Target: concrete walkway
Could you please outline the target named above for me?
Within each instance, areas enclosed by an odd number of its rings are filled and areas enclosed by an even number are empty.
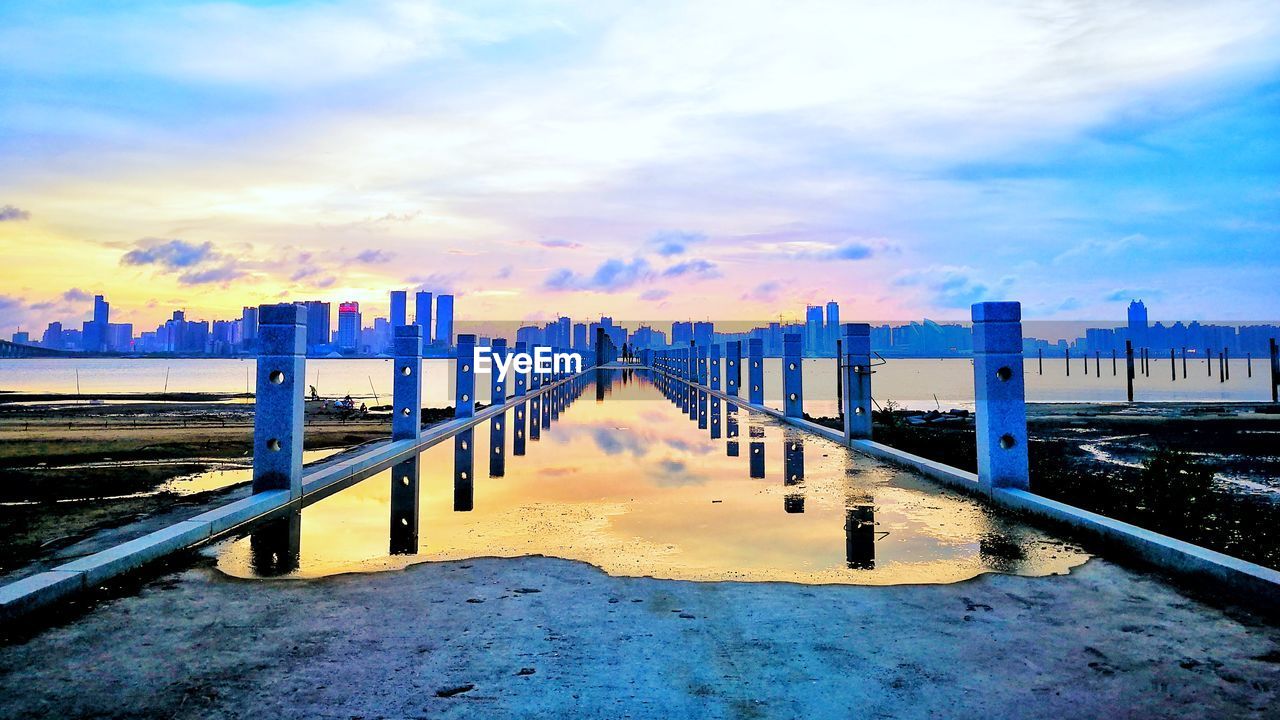
[[[990,575],[953,585],[876,587],[684,582],[611,577],[583,563],[536,557],[417,565],[405,571],[290,582],[234,581],[203,565],[151,581],[140,591],[0,648],[0,717],[539,717],[659,718],[688,717],[1046,718],[1273,717],[1280,688],[1280,628],[1242,611],[1224,612],[1190,598],[1157,579],[1096,559],[1067,576],[1036,578]]]

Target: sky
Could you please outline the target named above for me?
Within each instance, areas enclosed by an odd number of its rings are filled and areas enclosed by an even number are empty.
[[[178,306],[203,319],[236,318],[242,305],[301,299],[356,300],[382,314],[391,288],[456,293],[460,318],[546,319],[556,315],[760,321],[803,317],[804,304],[839,300],[844,319],[966,319],[973,301],[1019,300],[1030,319],[1120,319],[1130,298],[1145,299],[1154,319],[1277,320],[1280,293],[1280,3],[1268,2],[892,2],[724,1],[576,2],[0,2],[0,333],[88,318],[93,293],[109,297],[114,320],[152,327]]]

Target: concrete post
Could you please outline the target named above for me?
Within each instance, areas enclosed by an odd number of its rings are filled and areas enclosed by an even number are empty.
[[[527,373],[515,372],[514,366],[511,371],[515,374],[514,381],[514,395],[517,397],[523,397],[528,393],[529,378]],[[523,340],[515,344],[514,348],[517,355],[522,356],[527,353],[527,344]]]
[[[459,334],[457,339],[456,381],[455,402],[455,417],[473,417],[475,413],[475,383],[474,350],[477,337],[473,334]]]
[[[803,417],[802,356],[802,336],[797,333],[789,333],[784,336],[783,355],[784,415],[788,417]]]
[[[394,331],[393,348],[395,357],[393,365],[393,401],[392,440],[412,439],[417,440],[421,435],[422,381],[422,326],[415,324],[396,327]]]
[[[490,447],[489,456],[490,460],[489,471],[490,477],[503,477],[505,473],[505,423],[506,413],[502,413],[493,417],[490,422]]]
[[[491,392],[490,403],[494,405],[505,403],[510,377],[505,380],[499,380],[500,375],[495,360],[506,358],[508,354],[507,341],[501,338],[497,338],[492,341],[491,350]]]
[[[710,439],[718,439],[722,436],[721,417],[721,401],[718,397],[712,396],[709,401],[710,405]]]
[[[292,498],[302,497],[302,463],[305,397],[304,391],[306,338],[306,307],[290,304],[259,306],[258,350],[254,418],[253,461],[253,489],[255,493],[271,490],[289,490]]]
[[[738,396],[741,382],[740,366],[741,362],[741,341],[732,341],[725,344],[726,352],[726,394],[732,396]]]
[[[524,456],[526,453],[527,416],[527,403],[521,402],[514,407],[513,454],[516,456]]]
[[[709,367],[708,371],[711,390],[721,390],[721,346],[712,344],[709,349]]]
[[[748,401],[753,404],[763,405],[764,397],[763,340],[759,338],[750,338],[748,342]]]
[[[863,323],[851,323],[843,325],[841,369],[843,390],[844,435],[846,440],[857,438],[870,438],[872,434],[870,348],[870,325]]]
[[[804,479],[804,445],[801,439],[784,440],[784,485],[792,486],[802,483]]]
[[[986,302],[972,305],[976,415],[976,432],[979,478],[981,485],[988,490],[1005,487],[1029,489],[1028,445],[1022,355],[1022,338],[1019,302]]]
[[[419,456],[415,455],[393,466],[391,474],[389,554],[416,554],[418,550],[419,516]],[[419,332],[417,338],[421,339],[421,327],[414,325]]]
[[[749,444],[749,476],[754,479],[765,478],[765,458],[764,445],[763,441],[751,441]]]

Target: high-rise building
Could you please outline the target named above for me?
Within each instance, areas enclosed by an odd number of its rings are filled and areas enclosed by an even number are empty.
[[[840,314],[838,302],[831,300],[826,305],[825,345],[824,350],[829,353],[834,353],[836,342],[839,337]]]
[[[307,323],[306,330],[308,352],[315,352],[330,343],[331,331],[331,310],[329,302],[321,301],[307,301],[302,303],[306,308]]]
[[[258,331],[258,308],[255,306],[242,306],[240,347],[245,351],[250,351],[256,348]]]
[[[399,327],[407,324],[407,293],[403,290],[394,290],[390,292],[390,313],[389,322],[392,327]]]
[[[714,323],[707,321],[695,322],[692,329],[693,339],[698,347],[708,347],[713,343],[714,337]]]
[[[107,350],[109,325],[109,304],[102,295],[96,295],[94,299],[93,315],[92,320],[83,324],[83,335],[82,346],[84,350],[94,352]]]
[[[422,340],[424,345],[429,345],[432,340],[432,306],[433,296],[432,292],[420,291],[415,294],[415,311],[414,322],[421,327]]]
[[[686,345],[693,340],[693,324],[689,321],[672,322],[671,333],[671,341],[672,345],[677,347]]]
[[[29,332],[25,331],[16,331],[12,336],[12,342],[16,344],[21,344],[23,345],[30,344],[30,339]]]
[[[823,314],[823,307],[810,305],[806,307],[806,317],[804,339],[804,351],[806,355],[811,355],[816,353],[820,350],[824,333],[823,325],[824,321]]]
[[[1148,320],[1147,308],[1141,300],[1132,300],[1128,307],[1128,319],[1129,339],[1133,341],[1134,347],[1145,347],[1147,342]]]
[[[588,349],[588,328],[586,323],[575,323],[573,326],[573,332],[572,349],[582,351]]]
[[[42,337],[41,345],[48,348],[59,349],[64,348],[63,339],[63,327],[61,323],[56,321],[49,324]]]
[[[358,302],[353,301],[340,303],[339,307],[337,340],[338,348],[341,352],[354,353],[359,349],[361,336],[361,316]]]
[[[454,306],[454,299],[452,295],[440,294],[436,299],[436,322],[435,343],[447,348],[453,346]]]

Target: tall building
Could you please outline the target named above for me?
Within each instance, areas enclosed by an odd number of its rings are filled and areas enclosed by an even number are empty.
[[[678,321],[672,323],[671,330],[671,341],[672,345],[677,347],[686,345],[693,340],[693,324],[689,321]]]
[[[572,349],[580,351],[584,351],[589,348],[588,339],[588,326],[584,323],[577,323],[573,325],[573,332]]]
[[[306,308],[307,323],[306,330],[308,352],[314,352],[325,346],[329,345],[331,336],[331,310],[329,302],[321,301],[307,301],[302,303]]]
[[[258,331],[258,308],[255,306],[243,306],[242,308],[240,345],[242,350],[250,351],[256,348]]]
[[[340,303],[339,307],[337,340],[338,348],[341,352],[352,353],[359,349],[361,334],[361,316],[358,302],[353,301]]]
[[[692,329],[693,339],[698,347],[708,347],[713,343],[714,335],[714,324],[711,322],[703,321],[694,323]]]
[[[108,349],[109,304],[102,295],[96,295],[94,299],[93,315],[92,320],[83,324],[83,337],[82,346],[85,351],[98,352]]]
[[[421,327],[421,332],[424,345],[429,345],[432,340],[432,306],[433,296],[432,292],[420,291],[415,294],[415,310],[414,323]]]
[[[390,313],[389,322],[392,327],[399,327],[407,324],[407,293],[403,290],[394,290],[390,292]]]
[[[29,332],[25,331],[15,331],[12,336],[12,342],[16,344],[21,344],[23,345],[30,344]]]
[[[820,350],[824,333],[823,307],[810,305],[806,307],[806,317],[804,338],[803,342],[805,355],[815,354]]]
[[[825,350],[829,353],[834,353],[836,341],[839,337],[840,314],[838,303],[833,300],[826,303]]]
[[[436,328],[434,341],[445,348],[453,346],[454,306],[454,296],[442,294],[436,298]]]
[[[57,349],[63,348],[63,327],[61,322],[50,322],[42,337],[41,345],[45,347]]]
[[[1133,341],[1134,347],[1145,347],[1147,343],[1148,323],[1148,315],[1146,305],[1140,300],[1132,300],[1128,307],[1128,319],[1129,339]]]

